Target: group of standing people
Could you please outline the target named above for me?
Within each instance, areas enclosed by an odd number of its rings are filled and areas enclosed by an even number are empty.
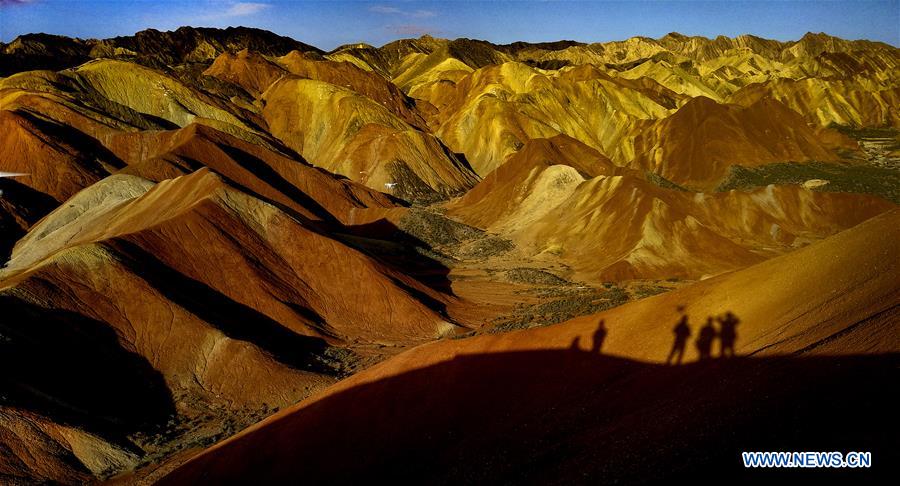
[[[735,344],[737,336],[736,328],[740,321],[732,312],[728,311],[724,315],[716,317],[709,316],[704,326],[700,328],[695,343],[701,362],[712,357],[714,343],[718,338],[720,345],[719,357],[733,357]],[[687,315],[683,314],[673,330],[675,337],[672,348],[667,359],[667,364],[675,363],[681,364],[687,343],[692,334]],[[719,324],[718,330],[714,324],[716,320]],[[679,307],[679,311],[684,310]]]

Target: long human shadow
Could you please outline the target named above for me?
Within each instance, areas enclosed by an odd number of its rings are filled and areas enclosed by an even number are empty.
[[[718,342],[718,358],[731,358],[735,356],[735,349],[739,336],[738,327],[742,320],[730,310],[716,316],[710,315],[706,317],[705,324],[700,327],[695,336],[690,323],[690,316],[684,312],[685,307],[680,305],[676,307],[680,316],[672,330],[673,336],[673,343],[670,351],[666,359],[666,364],[680,364],[684,361],[685,350],[689,339],[694,335],[694,346],[700,361],[710,360],[715,356],[715,347]]]
[[[162,376],[142,357],[122,347],[114,330],[106,324],[74,312],[41,307],[14,297],[2,295],[0,302],[0,405],[26,409],[62,423],[80,427],[119,443],[123,443],[125,436],[138,431],[152,431],[166,423],[176,412],[171,394]]]
[[[673,366],[640,362],[579,350],[561,349],[468,355],[346,389],[315,401],[296,411],[272,419],[180,467],[159,483],[167,485],[256,482],[261,484],[306,483],[349,484],[382,479],[412,478],[422,484],[634,484],[785,479],[863,481],[887,477],[897,472],[897,400],[891,392],[900,378],[900,354],[828,357],[731,358]],[[874,467],[870,469],[824,470],[755,470],[743,468],[740,451],[811,451],[872,451]]]

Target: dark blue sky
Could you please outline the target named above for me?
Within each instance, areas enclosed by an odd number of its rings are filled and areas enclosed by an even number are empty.
[[[0,39],[6,42],[23,33],[43,32],[88,38],[127,35],[149,27],[168,31],[183,25],[220,27],[242,25],[263,28],[327,49],[350,42],[366,42],[377,46],[398,38],[419,36],[425,33],[447,38],[470,37],[499,43],[569,39],[587,42],[617,40],[637,35],[658,37],[672,31],[709,37],[747,33],[782,40],[798,39],[807,31],[824,32],[844,38],[880,40],[900,47],[900,0],[810,1],[725,1],[607,1],[585,2],[551,1],[382,1],[378,2],[274,0],[0,0]]]

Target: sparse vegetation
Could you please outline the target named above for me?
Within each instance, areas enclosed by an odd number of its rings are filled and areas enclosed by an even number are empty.
[[[351,350],[343,347],[330,346],[320,355],[315,357],[323,366],[332,370],[336,377],[345,377],[350,375],[358,369],[361,359],[359,355]]]
[[[562,322],[579,316],[594,314],[623,304],[629,301],[628,291],[616,286],[604,289],[598,289],[582,287],[566,288],[554,287],[552,294],[562,295],[562,298],[531,305],[519,304],[512,314],[496,318],[489,327],[492,333],[506,332],[514,330],[546,326]],[[546,295],[537,290],[542,297]]]
[[[542,270],[531,268],[514,268],[505,273],[506,279],[512,282],[520,283],[544,285],[570,285],[571,283],[551,273]]]
[[[673,288],[656,285],[641,285],[632,289],[632,293],[633,297],[637,300],[667,292]]]
[[[433,248],[435,247],[458,244],[464,241],[475,239],[484,235],[484,231],[477,228],[456,222],[429,209],[412,208],[402,219],[398,225],[401,230]]]
[[[658,186],[666,189],[670,189],[682,191],[687,192],[691,192],[690,190],[671,181],[655,173],[649,171],[645,171],[645,176],[648,181]]]
[[[475,258],[480,259],[503,254],[512,250],[516,246],[509,240],[495,236],[485,236],[474,241],[460,248],[457,255],[464,258]]]
[[[502,254],[512,250],[515,246],[511,241],[488,233],[480,229],[454,221],[441,214],[440,210],[436,210],[430,208],[412,208],[407,215],[403,217],[399,224],[399,229],[429,249],[458,258],[469,259],[481,259]]]
[[[773,184],[800,184],[811,179],[823,179],[829,183],[815,188],[816,191],[831,192],[846,192],[874,194],[895,203],[900,203],[900,171],[894,169],[864,165],[835,164],[819,162],[803,163],[779,163],[753,168],[733,166],[725,180],[718,186],[717,191],[746,190]]]
[[[900,135],[900,131],[892,127],[857,127],[844,125],[832,124],[828,127],[835,130],[836,130],[850,137],[858,140],[864,138],[896,138]]]

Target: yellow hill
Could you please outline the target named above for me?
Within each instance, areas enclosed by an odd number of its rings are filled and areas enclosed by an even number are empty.
[[[265,107],[262,113],[268,122],[271,133],[316,165],[376,189],[391,193],[407,200],[433,200],[463,192],[475,184],[477,178],[466,165],[444,147],[440,140],[434,136],[416,129],[396,116],[380,104],[353,91],[328,83],[308,79],[286,78],[273,85],[264,95]]]
[[[662,188],[641,178],[643,174],[610,165],[600,154],[570,139],[559,137],[549,140],[531,140],[515,155],[462,198],[447,204],[448,215],[470,224],[511,237],[527,253],[545,261],[561,260],[573,269],[577,278],[593,281],[680,277],[700,278],[744,267],[835,233],[890,209],[895,205],[873,196],[815,192],[799,186],[770,186],[746,192],[695,193]]]

